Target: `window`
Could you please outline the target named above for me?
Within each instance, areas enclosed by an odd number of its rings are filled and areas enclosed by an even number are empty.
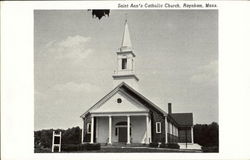
[[[120,99],[119,97],[117,100],[117,103],[121,103],[122,101],[121,97]]]
[[[172,129],[172,123],[170,123],[170,134],[173,134],[173,129],[172,131],[173,127]]]
[[[161,133],[161,122],[156,122],[156,133]]]
[[[91,123],[87,123],[87,133],[91,133]]]
[[[128,59],[124,58],[122,60],[122,69],[127,69],[127,60]]]

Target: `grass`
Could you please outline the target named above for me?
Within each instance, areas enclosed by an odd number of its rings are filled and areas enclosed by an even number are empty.
[[[181,153],[185,152],[194,153],[199,151],[188,150],[170,149],[163,148],[165,149],[159,148],[129,148],[111,147],[102,147],[100,150],[86,151],[67,152],[65,152],[62,151],[62,153],[144,153],[153,152],[157,153],[161,152],[166,153],[172,153],[181,152]],[[49,149],[35,149],[35,153],[51,153],[51,150]]]

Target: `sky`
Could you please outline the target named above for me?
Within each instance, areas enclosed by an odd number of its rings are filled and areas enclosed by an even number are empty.
[[[167,103],[172,103],[172,111],[178,113],[192,112],[194,117],[194,123],[204,124],[205,123],[218,122],[218,11],[214,10],[112,10],[109,17],[104,17],[100,20],[92,17],[91,11],[81,10],[34,10],[34,52],[35,104],[34,117],[35,123],[34,130],[53,128],[61,128],[65,129],[82,125],[82,121],[80,115],[113,89],[112,75],[116,67],[116,52],[121,44],[124,28],[125,18],[127,17],[133,50],[136,55],[136,72],[139,79],[139,92],[164,110],[167,110]]]

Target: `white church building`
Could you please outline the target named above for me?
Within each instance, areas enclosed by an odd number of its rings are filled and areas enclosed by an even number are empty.
[[[172,113],[171,103],[164,109],[156,105],[141,94],[138,90],[138,85],[139,79],[135,72],[135,66],[136,54],[133,52],[129,32],[128,24],[126,20],[121,46],[117,52],[117,67],[115,72],[112,76],[114,84],[114,88],[101,99],[92,106],[84,113],[80,116],[83,122],[82,131],[82,143],[97,143],[113,145],[118,143],[126,145],[129,144],[148,144],[153,142],[158,143],[177,143],[181,144],[188,143],[189,145],[193,145],[193,113]]]

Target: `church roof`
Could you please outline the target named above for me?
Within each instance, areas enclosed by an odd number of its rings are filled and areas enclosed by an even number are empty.
[[[191,113],[173,113],[169,115],[179,124],[179,125],[184,127],[187,126],[192,126],[193,124],[193,114]]]
[[[120,90],[129,94],[135,98],[139,101],[146,106],[159,112],[165,116],[169,116],[177,123],[179,127],[185,127],[192,126],[193,124],[193,114],[191,113],[173,113],[169,114],[165,111],[163,110],[148,99],[138,92],[132,88],[124,82],[123,82],[120,84],[110,92],[101,99],[84,113],[79,117],[84,117],[89,113],[95,108],[99,106],[106,101]]]
[[[79,117],[83,117],[89,113],[90,111],[106,101],[116,93],[118,92],[116,91],[123,90],[125,92],[126,92],[138,100],[143,104],[146,106],[148,106],[158,111],[164,115],[167,115],[167,113],[156,105],[141,94],[132,88],[124,82],[123,82],[120,84],[110,92],[101,99],[89,109],[83,114]]]

